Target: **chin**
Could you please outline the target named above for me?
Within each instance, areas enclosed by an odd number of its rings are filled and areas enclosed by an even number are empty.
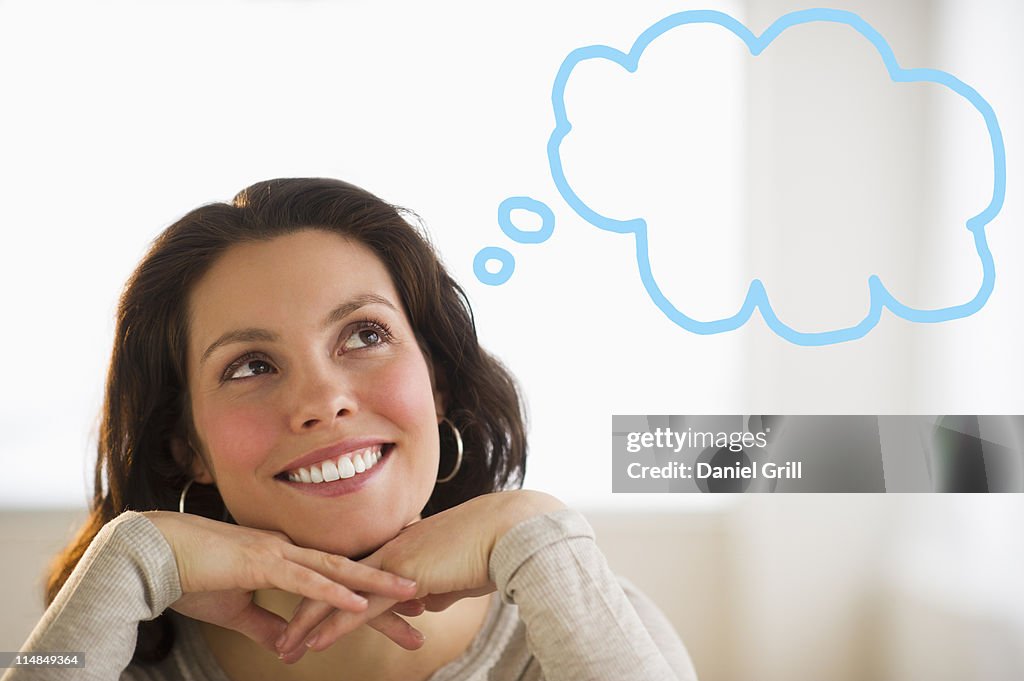
[[[377,518],[372,521],[361,523],[358,532],[352,532],[350,528],[312,533],[307,530],[287,534],[296,545],[346,557],[353,560],[359,560],[371,554],[399,534],[404,527],[420,518],[418,514],[410,520]]]

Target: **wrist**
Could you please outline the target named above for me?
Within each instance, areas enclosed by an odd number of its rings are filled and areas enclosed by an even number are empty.
[[[502,516],[503,521],[500,525],[495,541],[501,538],[505,533],[521,523],[534,517],[566,508],[565,504],[550,494],[534,490],[521,489],[504,493],[507,497],[507,506]]]

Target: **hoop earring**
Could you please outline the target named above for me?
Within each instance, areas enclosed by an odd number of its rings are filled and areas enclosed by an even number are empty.
[[[191,486],[195,483],[195,479],[190,479],[183,488],[180,496],[178,509],[179,513],[185,513],[185,504],[186,496]],[[230,522],[230,518],[226,504],[224,504],[224,508],[221,520],[224,522]]]
[[[190,488],[196,480],[190,479],[185,485],[182,490],[179,500],[178,512],[184,514],[185,502],[186,496]]]
[[[441,423],[446,423],[452,431],[456,442],[456,462],[454,468],[448,475],[443,478],[438,478],[436,483],[445,483],[453,479],[458,473],[461,467],[463,459],[463,443],[459,429],[455,426],[453,422],[446,417],[442,417]]]

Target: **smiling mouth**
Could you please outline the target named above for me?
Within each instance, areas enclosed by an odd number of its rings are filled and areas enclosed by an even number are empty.
[[[296,483],[319,484],[355,477],[370,471],[394,447],[394,443],[380,444],[349,452],[338,457],[327,459],[318,463],[286,471],[276,476],[279,479]]]

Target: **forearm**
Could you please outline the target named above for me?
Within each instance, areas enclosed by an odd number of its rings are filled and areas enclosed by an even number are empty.
[[[168,545],[158,530],[139,513],[127,513],[108,523],[95,538],[76,568],[21,649],[28,653],[52,653],[83,652],[85,660],[85,668],[11,668],[3,677],[3,681],[79,679],[104,680],[118,679],[130,662],[135,649],[138,622],[155,618],[181,595],[175,560]]]
[[[530,649],[539,662],[547,681],[584,678],[597,680],[604,679],[671,680],[691,678],[692,672],[686,653],[674,635],[660,638],[674,643],[680,650],[664,651],[659,648],[632,606],[593,540],[592,530],[579,513],[563,510],[528,520],[512,530],[497,543],[491,558],[491,576],[505,600],[516,604],[525,626]]]

